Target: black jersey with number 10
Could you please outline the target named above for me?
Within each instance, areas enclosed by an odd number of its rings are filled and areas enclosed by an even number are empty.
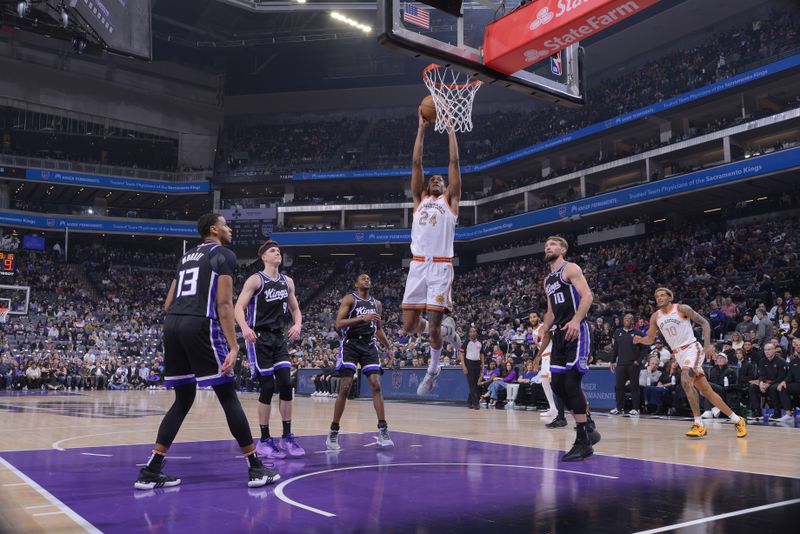
[[[185,315],[206,317],[218,320],[217,303],[218,278],[223,275],[234,276],[236,265],[236,256],[232,251],[214,242],[206,242],[184,253],[179,263],[175,279],[176,283],[174,299],[168,311],[169,315]]]
[[[557,270],[548,274],[545,281],[545,288],[554,317],[554,326],[561,327],[572,321],[580,303],[580,296],[574,286],[563,279],[563,274],[568,262],[564,262]]]

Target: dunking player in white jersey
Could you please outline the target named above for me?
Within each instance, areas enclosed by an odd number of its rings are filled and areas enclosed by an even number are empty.
[[[681,384],[685,391],[694,417],[694,423],[691,429],[685,434],[689,437],[702,438],[708,433],[702,421],[698,391],[710,402],[731,419],[737,432],[737,437],[744,437],[747,433],[745,420],[736,415],[717,393],[711,388],[703,371],[704,351],[710,355],[715,356],[717,352],[711,343],[711,330],[709,322],[690,307],[684,304],[673,304],[673,292],[666,288],[659,288],[654,292],[658,309],[651,317],[649,329],[645,337],[634,336],[633,343],[652,345],[659,330],[663,334],[682,370]],[[693,332],[692,323],[702,326],[704,347],[697,341]]]
[[[461,194],[461,180],[457,142],[454,130],[449,131],[449,162],[447,187],[442,175],[432,175],[425,188],[422,158],[425,131],[429,124],[420,113],[418,129],[413,152],[411,187],[414,209],[411,236],[411,249],[413,257],[409,269],[402,305],[404,331],[410,333],[428,333],[430,338],[430,359],[427,373],[417,390],[418,395],[429,393],[433,388],[440,371],[439,362],[444,340],[451,344],[456,352],[461,345],[453,317],[442,318],[444,313],[452,308],[451,289],[454,275],[452,263],[454,235]],[[421,317],[423,311],[427,311],[427,321]]]

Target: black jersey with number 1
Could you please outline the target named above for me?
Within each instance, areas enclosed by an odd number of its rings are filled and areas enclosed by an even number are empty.
[[[174,299],[168,311],[168,315],[184,315],[204,317],[218,319],[218,315],[216,302],[218,285],[218,277],[225,275],[234,276],[236,265],[236,256],[232,251],[217,243],[208,241],[188,251],[182,256],[177,269]]]
[[[356,318],[371,314],[378,314],[377,301],[371,296],[366,299],[362,299],[355,293],[353,293],[353,303],[348,314],[348,319]],[[374,320],[369,322],[359,322],[352,326],[341,329],[343,337],[360,337],[367,336],[371,337],[375,335],[376,327]]]

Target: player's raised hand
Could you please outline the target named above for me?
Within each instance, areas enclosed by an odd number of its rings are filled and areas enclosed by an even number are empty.
[[[230,349],[224,361],[220,367],[221,374],[225,375],[229,373],[233,368],[235,364],[238,357],[239,348],[237,344],[236,346]]]
[[[427,128],[431,123],[426,120],[423,116],[421,110],[419,110],[418,115],[418,127],[423,130]]]
[[[291,340],[298,339],[300,335],[302,326],[300,323],[294,323],[292,327],[289,329],[288,334],[288,338]]]
[[[580,323],[574,320],[569,322],[560,329],[565,332],[565,341],[570,342],[577,339],[579,333],[580,327]]]
[[[247,328],[242,330],[242,331],[244,339],[249,342],[254,343],[257,341],[257,335],[254,330],[248,327],[245,327]]]

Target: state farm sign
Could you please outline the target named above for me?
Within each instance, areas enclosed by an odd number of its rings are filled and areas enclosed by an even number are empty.
[[[660,0],[539,0],[488,25],[485,30],[484,41],[484,64],[493,69],[506,74],[511,74],[518,71],[619,22],[655,4]]]

